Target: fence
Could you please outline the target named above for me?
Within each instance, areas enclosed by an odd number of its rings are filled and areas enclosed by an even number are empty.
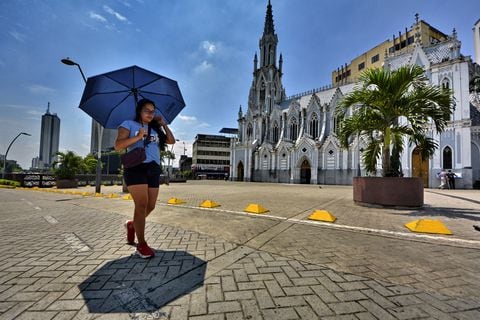
[[[20,182],[22,187],[37,187],[44,188],[56,186],[56,179],[53,174],[45,173],[8,173],[4,175],[6,179],[12,180]],[[101,185],[121,185],[123,180],[123,175],[109,175],[103,174],[101,177]],[[91,185],[95,185],[96,178],[96,174],[84,174],[75,176],[79,186]]]

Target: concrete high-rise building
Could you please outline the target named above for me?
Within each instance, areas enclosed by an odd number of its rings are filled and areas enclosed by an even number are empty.
[[[113,149],[117,134],[117,129],[105,129],[104,127],[101,145],[101,152],[110,151]],[[92,119],[91,136],[91,141],[90,154],[96,154],[98,147],[98,125],[96,121]]]
[[[195,176],[200,177],[202,176],[206,178],[221,179],[229,175],[231,139],[227,137],[219,135],[212,135],[198,134],[195,139],[192,150],[192,170]]]
[[[50,168],[55,160],[55,156],[59,149],[60,122],[59,117],[55,114],[50,114],[50,103],[48,103],[47,112],[42,117],[40,140],[39,161],[39,168]]]

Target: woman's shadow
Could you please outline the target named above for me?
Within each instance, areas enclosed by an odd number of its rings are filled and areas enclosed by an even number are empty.
[[[104,265],[80,284],[79,288],[90,313],[128,313],[132,315],[139,313],[148,313],[159,318],[162,314],[160,309],[169,302],[194,290],[203,285],[207,263],[185,251],[167,251],[157,250],[155,257],[146,260],[133,255],[131,256],[111,261]]]

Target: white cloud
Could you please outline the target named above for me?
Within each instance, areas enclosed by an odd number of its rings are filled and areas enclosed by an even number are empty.
[[[213,66],[212,64],[205,60],[199,65],[198,65],[194,68],[194,72],[197,73],[202,73],[207,71],[213,68]]]
[[[128,22],[128,19],[126,17],[115,11],[113,9],[106,5],[104,5],[103,8],[106,12],[114,16],[120,21],[124,22]]]
[[[18,41],[23,42],[25,42],[26,38],[27,38],[26,35],[16,31],[9,31],[9,34],[13,37]]]
[[[43,112],[42,112],[35,110],[31,110],[27,111],[27,114],[30,115],[37,117],[41,116],[45,113]]]
[[[42,94],[51,93],[55,92],[55,90],[51,88],[44,86],[36,84],[35,84],[28,87],[29,91],[35,94]]]
[[[189,123],[195,122],[197,119],[197,118],[193,116],[189,116],[179,115],[178,118],[183,121]]]
[[[90,12],[89,14],[90,18],[103,22],[107,22],[107,19],[101,15],[94,12]]]
[[[201,123],[196,127],[201,128],[206,128],[210,127],[210,124],[205,122]]]
[[[218,44],[216,44],[207,40],[201,42],[201,47],[209,56],[215,54],[218,50]]]

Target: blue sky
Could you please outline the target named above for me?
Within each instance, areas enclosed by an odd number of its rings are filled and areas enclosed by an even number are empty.
[[[177,156],[182,153],[184,141],[189,155],[195,135],[199,133],[216,134],[223,127],[235,127],[239,104],[245,107],[252,78],[253,60],[263,29],[267,0],[111,0],[107,1],[39,0],[1,0],[0,8],[0,153],[4,154],[9,143],[20,131],[29,132],[31,137],[21,136],[9,151],[8,159],[16,159],[22,167],[29,168],[33,157],[39,154],[40,130],[41,117],[50,101],[52,113],[57,113],[61,120],[60,151],[71,150],[83,156],[88,153],[90,141],[90,118],[78,108],[84,84],[78,69],[64,65],[59,60],[68,56],[80,64],[87,77],[132,65],[137,65],[177,80],[187,105],[171,126],[177,139],[182,140],[173,148]],[[436,28],[448,34],[455,28],[462,43],[462,54],[473,56],[472,26],[480,17],[480,0],[443,1],[421,0],[388,1],[384,0],[272,0],[275,29],[279,39],[278,51],[283,53],[284,63],[283,83],[288,95],[329,84],[333,70],[376,45],[413,24],[415,13]]]

